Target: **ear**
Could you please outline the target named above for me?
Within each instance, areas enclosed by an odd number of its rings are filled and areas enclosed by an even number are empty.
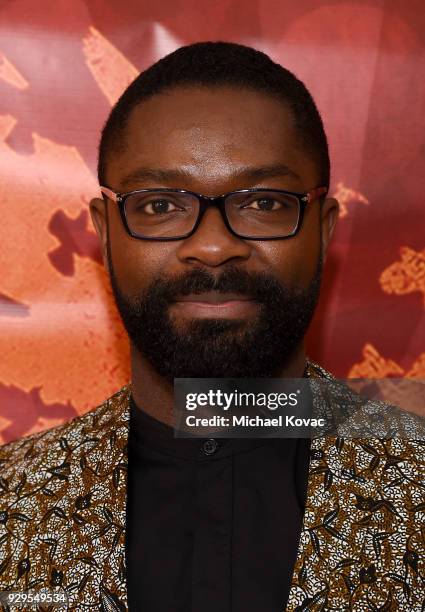
[[[90,212],[93,224],[99,239],[103,259],[105,267],[108,271],[107,244],[107,231],[108,227],[107,212],[107,204],[102,198],[93,198],[90,202]]]
[[[330,242],[338,219],[339,211],[339,202],[334,198],[326,198],[322,206],[321,211],[322,244],[323,259],[325,260]]]

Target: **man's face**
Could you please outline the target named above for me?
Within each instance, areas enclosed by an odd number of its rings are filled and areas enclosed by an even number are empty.
[[[300,346],[317,302],[322,262],[335,218],[336,203],[328,199],[321,212],[318,201],[308,205],[301,230],[295,237],[283,240],[258,241],[239,238],[228,232],[217,207],[208,208],[195,234],[186,239],[167,242],[137,240],[126,233],[116,204],[110,201],[106,210],[102,200],[93,200],[92,205],[93,220],[101,238],[116,300],[134,350],[147,359],[157,372],[172,383],[173,377],[260,377],[277,375]],[[171,188],[188,190],[211,196],[253,187],[305,192],[319,185],[317,165],[304,150],[295,130],[291,113],[282,103],[264,94],[233,88],[190,88],[174,89],[143,102],[131,113],[121,148],[109,156],[107,168],[107,186],[117,192],[148,188]]]

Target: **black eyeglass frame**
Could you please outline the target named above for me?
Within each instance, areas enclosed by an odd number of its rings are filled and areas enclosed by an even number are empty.
[[[209,206],[216,205],[220,212],[225,225],[229,232],[235,236],[247,240],[280,240],[290,238],[296,235],[301,228],[305,212],[306,206],[328,192],[328,187],[318,187],[303,193],[286,191],[286,190],[262,188],[255,188],[239,190],[216,196],[207,196],[194,192],[181,189],[163,188],[139,189],[124,193],[117,193],[105,186],[101,186],[100,190],[105,197],[117,203],[123,224],[128,234],[136,239],[154,241],[172,241],[185,239],[193,235],[199,226],[206,211]],[[152,237],[142,236],[132,231],[128,224],[125,203],[127,198],[138,193],[177,193],[190,195],[196,197],[199,202],[199,209],[197,219],[191,231],[183,235],[170,237]],[[299,212],[296,226],[291,234],[284,236],[248,236],[242,235],[233,230],[227,217],[225,206],[227,198],[232,195],[256,192],[277,193],[290,196],[297,198],[299,205]]]

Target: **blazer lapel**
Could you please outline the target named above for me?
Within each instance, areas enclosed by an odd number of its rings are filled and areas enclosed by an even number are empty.
[[[286,611],[346,610],[401,611],[421,610],[425,596],[424,576],[425,566],[425,485],[423,475],[425,471],[423,442],[402,440],[322,438],[313,440],[310,464],[306,508],[289,598]]]

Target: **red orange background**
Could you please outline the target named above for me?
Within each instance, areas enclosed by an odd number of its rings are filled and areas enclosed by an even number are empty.
[[[88,215],[87,201],[98,192],[95,170],[98,135],[112,104],[135,75],[160,57],[182,45],[201,40],[228,40],[254,45],[296,73],[310,88],[322,113],[329,138],[332,161],[332,190],[341,203],[341,219],[327,264],[322,299],[308,338],[309,355],[339,376],[404,376],[425,378],[425,129],[425,12],[420,1],[356,1],[222,0],[218,3],[183,0],[126,0],[63,0],[36,3],[29,0],[1,0],[0,11],[0,443],[59,423],[94,406],[129,379],[127,342],[114,307]]]

